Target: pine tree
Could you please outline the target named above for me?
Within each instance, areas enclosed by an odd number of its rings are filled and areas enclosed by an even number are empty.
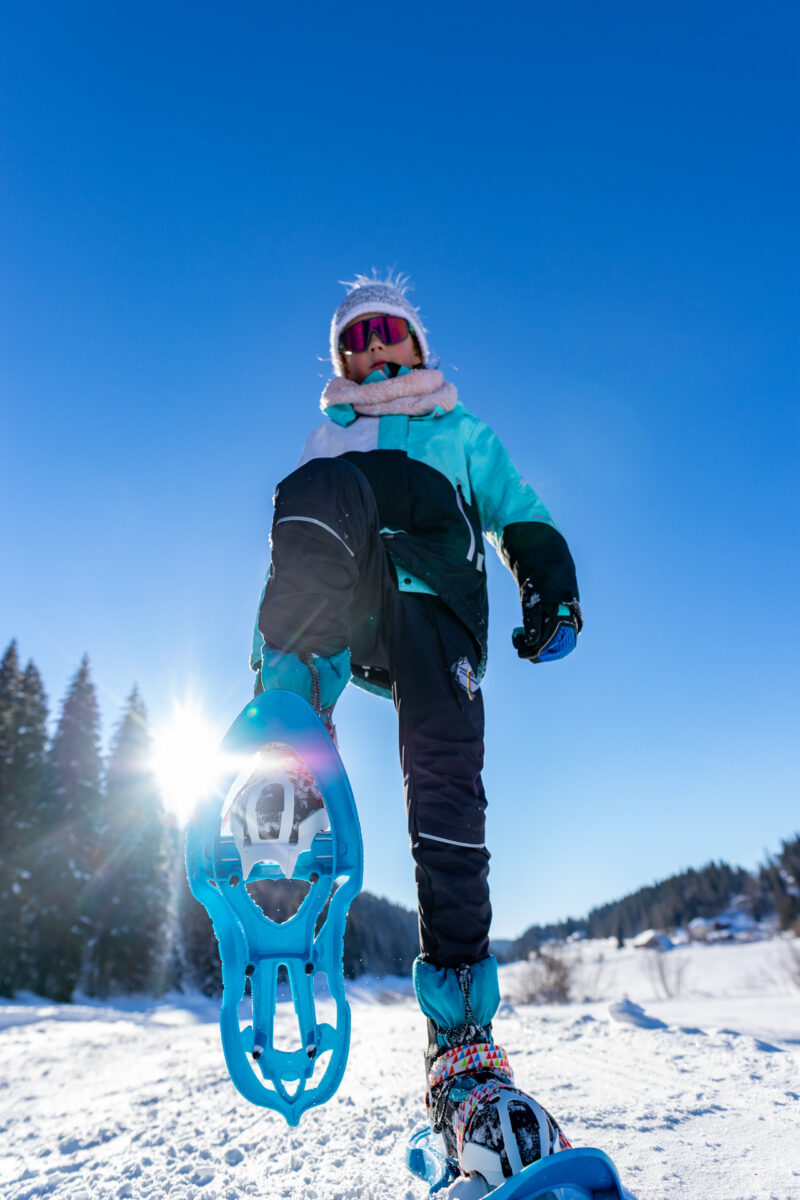
[[[17,985],[17,964],[19,947],[18,854],[18,822],[19,818],[14,775],[14,757],[18,716],[18,695],[21,682],[16,641],[11,641],[0,663],[0,995],[12,995]]]
[[[33,866],[38,904],[31,935],[31,959],[34,990],[57,1001],[69,1001],[79,980],[84,954],[91,932],[91,911],[97,891],[96,878],[102,797],[100,785],[102,770],[100,752],[99,713],[94,686],[90,677],[88,658],[84,656],[67,692],[49,755],[50,784],[32,813],[34,836],[37,852]]]
[[[35,821],[35,814],[47,793],[49,785],[49,773],[47,763],[47,734],[48,705],[39,671],[33,662],[29,661],[21,678],[18,696],[17,720],[13,771],[16,814],[15,875],[13,890],[16,904],[15,917],[18,949],[15,967],[15,987],[22,988],[33,987],[33,963],[31,955],[31,935],[38,911],[39,895],[35,869],[38,857]]]
[[[16,733],[16,714],[18,693],[20,684],[20,672],[16,640],[12,640],[6,650],[0,665],[0,834],[5,835],[7,823],[6,819],[7,803],[13,769],[13,756]]]
[[[38,799],[47,787],[47,766],[46,761],[48,705],[40,673],[33,661],[29,661],[21,678],[18,693],[17,719],[13,760],[13,772],[18,803],[20,827],[27,842],[33,828],[33,813]]]
[[[28,944],[30,925],[34,915],[35,883],[33,876],[35,853],[33,815],[46,788],[47,703],[39,673],[32,661],[20,675],[15,646],[12,642],[0,668],[0,724],[2,744],[2,783],[0,787],[0,994],[12,995],[16,990],[31,985]]]
[[[106,996],[113,992],[163,991],[168,948],[166,934],[169,920],[170,892],[169,836],[163,806],[150,763],[150,741],[146,710],[136,686],[127,701],[123,715],[113,740],[107,770],[102,823],[98,831],[98,851],[96,900],[92,914],[93,932],[87,964],[87,988],[92,995]]]

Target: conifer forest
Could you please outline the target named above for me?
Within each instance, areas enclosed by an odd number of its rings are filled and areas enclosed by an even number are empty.
[[[151,735],[145,703],[136,686],[131,687],[104,758],[99,708],[87,656],[78,664],[53,725],[41,675],[32,660],[23,665],[13,639],[0,660],[0,997],[29,992],[65,1003],[77,993],[99,998],[128,993],[162,994],[168,990],[198,989],[212,996],[222,987],[217,948],[208,916],[188,891],[183,864],[182,832],[163,805],[151,764]],[[511,947],[513,957],[523,957],[544,940],[582,930],[594,937],[630,937],[646,927],[668,928],[722,911],[734,896],[744,899],[755,919],[774,913],[782,929],[798,928],[800,917],[800,836],[794,835],[754,873],[720,862],[689,870],[556,925],[530,925]],[[345,975],[409,974],[418,943],[415,913],[363,891],[351,907],[344,947]],[[277,920],[288,920],[299,903],[290,882],[265,894],[252,893],[267,915]]]
[[[96,998],[128,993],[160,994],[172,989],[198,988],[211,996],[221,989],[219,956],[209,917],[189,891],[184,868],[182,831],[164,808],[150,762],[151,736],[145,704],[135,685],[129,693],[104,760],[99,709],[88,658],[84,656],[70,682],[52,733],[49,708],[40,672],[32,661],[23,666],[13,640],[0,661],[0,997],[27,991],[58,1001],[69,1001],[77,991]],[[345,972],[350,978],[368,972],[409,974],[418,943],[415,914],[363,892],[351,907],[344,949]],[[257,902],[272,919],[286,920],[300,903],[290,882],[280,889],[255,884]]]

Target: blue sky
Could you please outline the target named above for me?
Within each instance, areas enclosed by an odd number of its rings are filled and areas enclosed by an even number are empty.
[[[391,265],[410,273],[440,363],[467,406],[496,428],[568,537],[577,561],[587,624],[576,655],[540,669],[517,661],[508,638],[520,615],[513,581],[493,567],[486,772],[497,935],[515,935],[532,922],[577,913],[679,869],[721,857],[750,866],[798,828],[798,482],[797,9],[794,4],[577,4],[439,5],[397,13],[378,9],[242,4],[6,4],[0,50],[1,381],[0,642],[14,637],[42,671],[55,709],[84,650],[89,652],[108,733],[134,680],[158,726],[190,695],[222,729],[249,697],[249,633],[265,567],[273,485],[295,466],[304,437],[317,421],[330,316],[353,273]],[[414,901],[392,707],[349,689],[339,708],[339,734],[365,827],[367,887],[410,905]]]

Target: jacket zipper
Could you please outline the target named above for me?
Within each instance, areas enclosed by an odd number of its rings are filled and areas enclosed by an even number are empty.
[[[457,480],[457,502],[460,513],[466,524],[469,531],[470,539],[469,549],[467,555],[467,561],[472,561],[476,546],[476,541],[474,531],[464,509],[464,502],[461,482]]]

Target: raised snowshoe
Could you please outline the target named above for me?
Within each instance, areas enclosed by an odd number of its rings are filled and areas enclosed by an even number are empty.
[[[224,785],[201,805],[187,828],[186,851],[187,874],[194,895],[208,910],[219,942],[224,984],[220,1022],[227,1067],[236,1086],[252,1102],[277,1110],[294,1126],[307,1108],[330,1099],[342,1078],[349,1048],[350,1014],[344,992],[342,961],[344,927],[348,906],[362,885],[362,852],[359,822],[347,776],[319,707],[320,689],[309,690],[317,709],[288,685],[296,662],[300,681],[309,671],[294,656],[282,655],[266,689],[246,706],[223,741],[222,756],[232,764]],[[279,1048],[274,1037],[279,975],[287,977],[297,1020],[296,1049]],[[301,898],[286,920],[272,920],[254,897],[272,881],[282,881],[281,889],[298,887]],[[323,974],[336,1010],[333,1023],[317,1019],[314,979]],[[243,1025],[239,1012],[247,990],[250,994],[252,1021]]]

